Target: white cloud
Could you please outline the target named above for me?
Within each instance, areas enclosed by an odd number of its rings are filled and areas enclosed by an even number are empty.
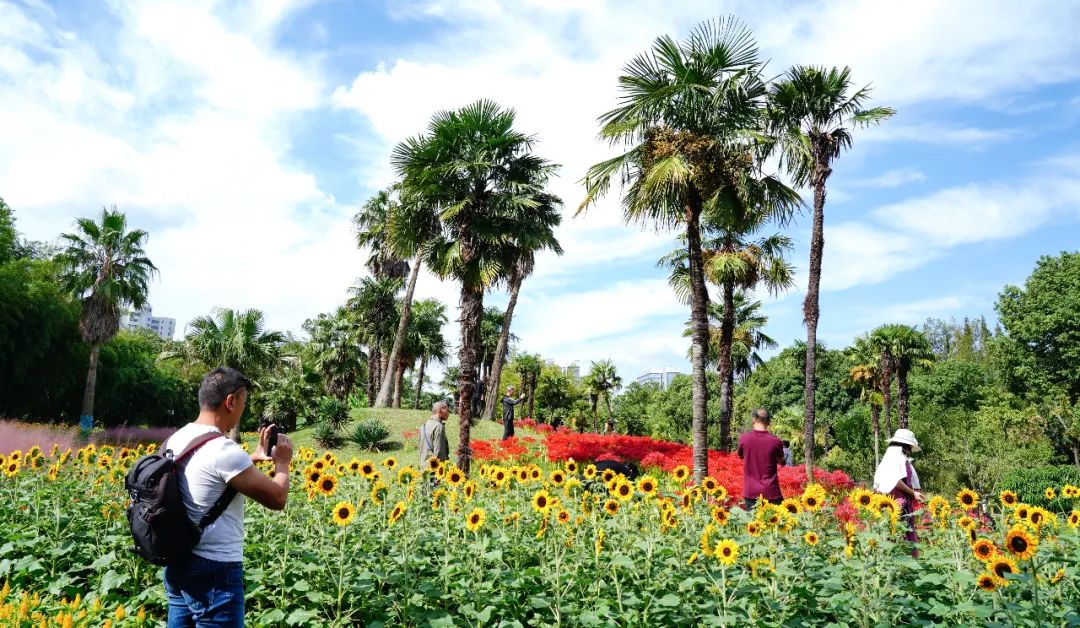
[[[946,296],[899,303],[887,304],[876,304],[872,307],[865,307],[858,316],[857,320],[868,328],[887,323],[921,324],[929,317],[936,316],[940,317],[947,313],[956,312],[969,305],[971,300],[965,296],[950,295]]]
[[[881,142],[906,142],[949,146],[978,147],[1007,140],[1018,135],[1018,131],[1011,129],[985,129],[967,126],[956,126],[936,123],[904,124],[890,121],[881,125],[861,130],[858,137],[860,141]]]
[[[855,187],[866,187],[889,188],[897,187],[911,183],[916,183],[926,180],[926,176],[923,172],[913,169],[902,168],[889,170],[876,177],[855,181],[849,184]],[[834,195],[831,189],[829,193],[830,198]]]

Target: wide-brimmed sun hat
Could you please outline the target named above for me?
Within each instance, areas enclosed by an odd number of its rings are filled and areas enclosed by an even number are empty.
[[[890,443],[897,443],[911,446],[913,452],[917,452],[922,451],[913,432],[907,429],[898,429],[890,440]]]

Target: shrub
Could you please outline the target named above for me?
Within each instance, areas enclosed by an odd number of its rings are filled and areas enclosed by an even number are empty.
[[[391,435],[390,429],[381,421],[377,419],[366,419],[359,422],[355,427],[349,436],[348,440],[360,448],[370,450],[378,450],[386,446],[385,440]]]
[[[340,431],[327,422],[323,422],[318,425],[314,432],[314,436],[315,440],[319,446],[325,449],[331,449],[340,447],[343,442]]]
[[[342,430],[347,424],[349,420],[349,408],[347,404],[336,398],[328,396],[324,396],[317,402],[316,412],[320,421],[330,426],[336,431]]]
[[[1023,502],[1061,512],[1067,511],[1071,506],[1071,500],[1061,498],[1061,487],[1066,484],[1080,486],[1080,469],[1072,465],[1050,465],[1016,469],[1007,475],[1001,483],[1002,490],[1013,490]],[[1046,499],[1045,492],[1047,488],[1053,488],[1057,496],[1052,500]],[[996,499],[996,496],[987,496],[987,499]]]

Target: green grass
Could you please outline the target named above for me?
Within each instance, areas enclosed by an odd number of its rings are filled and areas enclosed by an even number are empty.
[[[394,443],[397,448],[386,452],[394,455],[405,462],[413,463],[418,451],[416,435],[405,439],[405,432],[415,432],[431,415],[430,411],[420,410],[363,408],[352,410],[350,414],[351,422],[341,433],[346,437],[352,430],[354,425],[362,419],[373,418],[381,420],[390,430],[391,434],[388,440]],[[472,428],[472,439],[487,440],[502,437],[502,425],[488,420],[480,420]],[[297,447],[309,447],[316,450],[321,450],[314,438],[315,427],[305,427],[290,435]],[[452,413],[446,422],[448,439],[452,458],[458,446],[458,416]],[[342,447],[334,451],[339,456],[372,456],[373,452],[361,450],[347,441]]]

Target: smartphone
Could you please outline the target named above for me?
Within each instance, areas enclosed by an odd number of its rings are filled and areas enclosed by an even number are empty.
[[[272,456],[273,449],[276,447],[279,434],[282,433],[282,429],[275,424],[270,424],[269,433],[266,450],[265,454],[269,457]]]

